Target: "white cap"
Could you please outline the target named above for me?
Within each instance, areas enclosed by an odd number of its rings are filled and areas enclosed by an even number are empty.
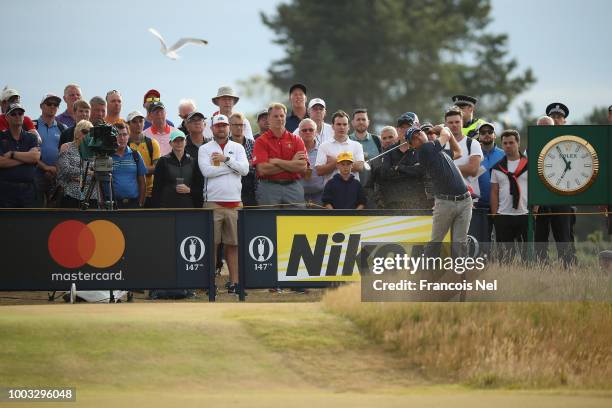
[[[41,101],[41,104],[45,103],[48,99],[52,99],[56,101],[58,102],[56,103],[61,103],[62,99],[58,96],[52,93],[47,93],[49,94],[44,95]]]
[[[134,118],[140,117],[145,118],[145,117],[141,112],[137,111],[133,111],[129,113],[127,117],[127,122],[131,122]]]
[[[308,104],[308,109],[311,109],[313,106],[318,105],[322,105],[325,109],[326,107],[326,105],[324,100],[320,98],[313,98],[315,99],[311,99]]]
[[[218,114],[212,117],[212,124],[213,126],[220,123],[227,124],[229,125],[228,117],[222,114]]]
[[[0,101],[5,101],[14,96],[20,96],[20,95],[17,90],[8,88],[3,90],[0,99]]]

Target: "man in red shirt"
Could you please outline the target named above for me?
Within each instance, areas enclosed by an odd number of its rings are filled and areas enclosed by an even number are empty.
[[[256,141],[254,146],[252,163],[256,168],[260,182],[257,192],[257,200],[259,205],[274,205],[291,204],[297,207],[304,207],[304,191],[302,185],[298,181],[305,172],[308,165],[308,154],[303,141],[300,137],[289,132],[285,128],[287,108],[282,104],[273,102],[268,109],[269,130],[263,133]]]

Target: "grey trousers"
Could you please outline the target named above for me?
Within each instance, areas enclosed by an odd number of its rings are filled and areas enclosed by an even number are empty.
[[[431,256],[438,256],[440,245],[450,228],[452,232],[451,238],[453,251],[454,256],[465,256],[467,253],[467,235],[472,215],[472,199],[468,198],[460,201],[452,201],[435,198],[435,203],[433,209],[433,220],[431,242],[431,246],[430,251]]]
[[[299,203],[300,205],[288,206],[284,206],[281,208],[305,208],[304,201],[304,190],[302,184],[298,181],[288,184],[277,184],[261,179],[256,192],[258,205],[269,205],[288,204]]]

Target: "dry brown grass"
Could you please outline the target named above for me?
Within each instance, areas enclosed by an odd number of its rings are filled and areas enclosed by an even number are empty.
[[[407,364],[420,370],[425,377],[433,380],[455,382],[481,387],[536,388],[567,388],[612,389],[612,302],[581,302],[449,303],[361,303],[359,284],[343,287],[326,295],[323,300],[326,310],[351,319],[373,339],[382,343],[390,350],[399,354]]]

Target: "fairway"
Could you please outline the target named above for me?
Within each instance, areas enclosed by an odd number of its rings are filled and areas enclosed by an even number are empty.
[[[397,357],[369,341],[348,321],[322,311],[320,303],[264,304],[222,304],[188,303],[138,304],[95,304],[27,306],[4,306],[0,311],[0,386],[76,387],[77,403],[64,403],[65,406],[105,407],[109,406],[186,407],[216,406],[265,407],[284,405],[294,407],[330,406],[337,407],[430,407],[439,406],[468,407],[602,407],[611,405],[610,393],[601,392],[477,390],[457,386],[433,384],[423,377],[417,367],[408,367]],[[63,404],[48,403],[44,406],[59,406]],[[11,402],[0,406],[17,406]]]

